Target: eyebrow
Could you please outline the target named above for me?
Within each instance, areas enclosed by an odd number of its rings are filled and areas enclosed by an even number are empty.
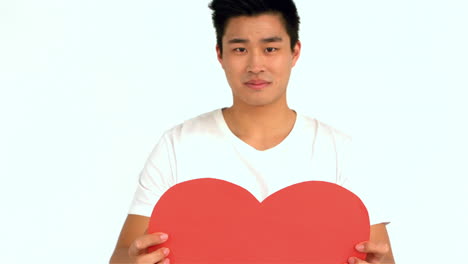
[[[283,39],[281,37],[275,36],[273,37],[265,38],[261,39],[261,42],[265,43],[278,42],[282,42]],[[229,44],[243,43],[247,43],[251,41],[247,39],[238,38],[234,38],[228,41]]]

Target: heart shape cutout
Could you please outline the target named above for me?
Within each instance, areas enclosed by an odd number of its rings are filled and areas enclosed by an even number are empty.
[[[368,213],[364,205],[356,195],[341,186],[332,183],[319,181],[308,181],[292,185],[278,191],[260,202],[249,192],[242,187],[223,180],[203,178],[179,183],[167,190],[155,206],[148,227],[147,233],[162,232],[169,234],[169,239],[164,243],[147,249],[151,252],[161,247],[167,247],[171,250],[170,259],[172,264],[232,264],[236,263],[265,264],[338,264],[347,263],[347,259],[352,256],[365,259],[366,255],[355,250],[354,246],[358,243],[369,239],[370,230]]]

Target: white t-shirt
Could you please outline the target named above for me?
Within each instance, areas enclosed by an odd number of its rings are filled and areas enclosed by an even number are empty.
[[[349,189],[346,170],[349,150],[350,137],[335,129],[312,118],[304,116],[298,113],[294,126],[290,133],[281,143],[274,147],[264,151],[257,150],[240,139],[231,132],[224,119],[221,109],[217,109],[184,122],[165,132],[149,157],[141,173],[129,214],[150,216],[155,204],[165,191],[175,184],[198,178],[213,178],[228,181],[242,187],[250,192],[260,201],[279,190],[288,186],[301,182],[314,180],[335,183]],[[368,208],[371,224],[375,224],[385,222],[373,208]]]

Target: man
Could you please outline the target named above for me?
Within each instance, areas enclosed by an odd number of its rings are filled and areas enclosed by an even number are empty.
[[[286,96],[286,89],[292,69],[300,56],[301,44],[298,39],[299,19],[293,0],[213,0],[209,7],[213,10],[213,20],[217,35],[217,56],[232,90],[233,103],[231,107],[216,110],[191,119],[167,131],[151,154],[140,177],[139,185],[129,214],[122,229],[111,263],[151,263],[168,264],[170,260],[170,249],[164,247],[147,255],[146,250],[149,246],[160,244],[169,239],[166,233],[145,234],[153,206],[164,192],[177,183],[196,178],[218,178],[232,182],[250,191],[257,199],[262,200],[274,192],[292,184],[309,180],[323,180],[346,186],[346,172],[341,172],[349,137],[314,119],[303,116],[288,107]],[[348,263],[394,263],[386,228],[382,222],[376,222],[371,227],[370,240],[356,245],[357,250],[368,253],[367,260],[349,258]],[[198,243],[195,236],[193,242]]]

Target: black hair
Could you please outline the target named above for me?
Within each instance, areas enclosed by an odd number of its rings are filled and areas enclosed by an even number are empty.
[[[218,46],[222,52],[222,38],[225,32],[226,26],[230,18],[241,16],[255,16],[263,14],[277,14],[281,15],[286,31],[290,39],[291,49],[292,51],[299,39],[299,27],[300,19],[295,5],[293,0],[212,0],[208,7],[213,11],[212,18],[214,27],[215,27]]]

